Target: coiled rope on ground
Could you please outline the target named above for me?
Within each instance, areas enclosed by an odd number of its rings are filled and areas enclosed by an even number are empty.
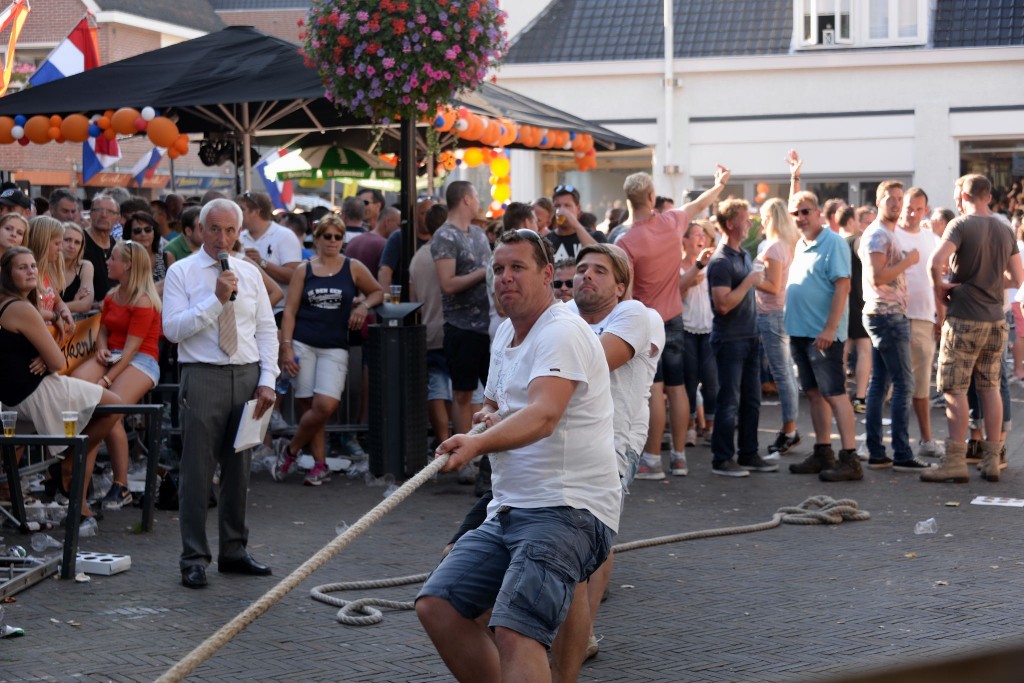
[[[870,519],[870,512],[858,509],[857,501],[850,499],[835,500],[822,494],[808,498],[797,506],[780,507],[769,521],[745,525],[695,531],[634,541],[615,545],[612,549],[616,554],[666,544],[709,538],[750,533],[774,528],[784,524],[814,525],[823,524],[837,524],[843,521],[861,521]],[[362,598],[350,601],[328,595],[327,593],[386,588],[421,583],[427,578],[428,573],[418,574],[371,581],[356,581],[325,584],[312,588],[310,594],[313,599],[340,608],[335,618],[341,623],[347,625],[371,625],[383,621],[383,613],[377,607],[395,610],[412,610],[415,602],[389,600],[378,598]]]

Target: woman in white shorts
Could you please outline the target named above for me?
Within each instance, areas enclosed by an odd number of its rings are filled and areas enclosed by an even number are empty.
[[[383,299],[383,289],[363,264],[340,254],[346,229],[339,216],[329,213],[314,228],[316,257],[299,265],[290,281],[281,326],[280,362],[282,370],[294,377],[295,396],[302,414],[295,434],[270,471],[275,481],[283,481],[294,467],[301,448],[308,446],[315,463],[305,478],[304,485],[317,486],[331,477],[326,462],[325,424],[338,407],[347,376],[348,360],[348,329],[360,330],[370,308],[379,305]],[[357,303],[353,302],[360,294],[363,298]]]

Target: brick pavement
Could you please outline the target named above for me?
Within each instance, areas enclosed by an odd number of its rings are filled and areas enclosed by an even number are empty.
[[[1018,530],[1023,510],[969,505],[978,493],[1023,497],[1024,437],[1011,433],[1008,469],[999,485],[973,477],[969,485],[925,485],[908,473],[868,471],[864,482],[828,485],[784,472],[735,480],[711,476],[708,448],[690,448],[691,476],[634,484],[617,541],[768,520],[779,506],[796,504],[815,494],[854,498],[873,520],[831,526],[787,526],[749,535],[703,540],[633,551],[618,558],[609,597],[597,619],[602,653],[583,669],[582,681],[816,681],[1014,643],[1021,637],[1019,619],[1024,600],[1024,545]],[[127,530],[138,520],[138,510],[108,513],[99,536],[83,540],[83,548],[131,554],[134,567],[126,573],[80,585],[51,580],[23,592],[7,607],[8,621],[26,629],[27,637],[0,641],[0,681],[130,681],[154,679],[328,541],[340,519],[351,523],[380,500],[382,490],[339,478],[319,488],[302,487],[299,478],[277,485],[264,472],[252,477],[250,550],[276,570],[273,578],[222,576],[210,570],[211,588],[193,592],[178,585],[176,513],[157,511],[155,532],[141,536]],[[347,627],[334,622],[335,608],[310,600],[307,588],[324,583],[426,572],[474,498],[447,476],[424,487],[202,666],[190,681],[449,681],[449,675],[411,612],[388,613],[380,626]],[[933,516],[939,522],[937,535],[914,536],[914,523]],[[376,591],[380,597],[411,599],[415,586]],[[763,425],[778,425],[778,408],[768,405],[762,412]],[[807,450],[808,418],[805,402],[800,424]],[[933,411],[937,436],[946,432],[940,411]],[[761,440],[765,447],[773,434],[765,428]],[[782,469],[796,457],[783,457]]]

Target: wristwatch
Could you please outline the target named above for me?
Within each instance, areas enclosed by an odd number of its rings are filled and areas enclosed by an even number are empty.
[[[260,267],[265,270],[268,262],[265,258],[261,258],[260,263]]]

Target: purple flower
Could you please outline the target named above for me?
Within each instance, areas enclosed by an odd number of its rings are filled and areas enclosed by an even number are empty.
[[[364,24],[360,26],[358,30],[361,35],[365,35],[369,32],[369,28],[368,25]]]
[[[357,12],[356,17],[358,21],[364,22],[369,19],[369,15],[366,11],[362,11]]]

